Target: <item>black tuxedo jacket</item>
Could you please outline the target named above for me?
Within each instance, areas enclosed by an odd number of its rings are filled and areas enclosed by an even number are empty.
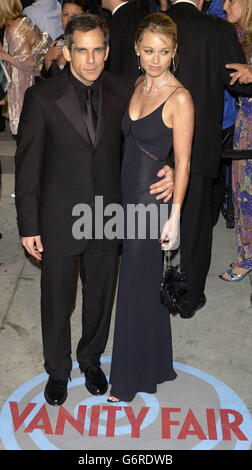
[[[72,235],[72,226],[76,218],[72,216],[73,207],[83,202],[94,208],[95,196],[102,195],[104,204],[121,203],[120,175],[121,123],[123,114],[133,87],[130,81],[103,71],[100,83],[100,99],[96,140],[94,146],[90,142],[86,126],[82,116],[80,106],[68,72],[64,70],[61,75],[41,82],[29,88],[26,92],[20,121],[15,159],[16,167],[16,183],[15,187],[17,215],[20,235],[25,236],[41,235],[44,248],[48,250],[57,250],[69,254],[77,254],[82,252],[87,242],[83,239],[77,241]],[[102,244],[103,249],[111,249],[118,241],[104,240]]]
[[[139,75],[137,60],[135,50],[135,35],[137,27],[141,20],[149,12],[142,8],[137,8],[135,3],[127,3],[121,6],[112,16],[109,22],[110,36],[110,50],[108,59],[106,63],[106,69],[114,73],[137,79]]]
[[[223,97],[225,84],[231,90],[239,94],[251,94],[252,86],[245,86],[238,83],[231,87],[229,85],[231,72],[224,68],[226,63],[247,63],[238,39],[235,27],[225,20],[200,12],[194,5],[187,3],[179,3],[172,6],[169,11],[169,16],[177,23],[178,33],[178,50],[179,64],[176,76],[191,93],[195,108],[195,130],[192,154],[192,171],[207,176],[213,177],[217,176],[222,149],[222,141],[221,137],[222,129]]]

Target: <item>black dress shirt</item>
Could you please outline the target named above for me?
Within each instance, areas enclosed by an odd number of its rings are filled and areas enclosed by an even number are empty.
[[[86,91],[90,88],[92,91],[92,104],[95,111],[96,115],[98,115],[99,104],[100,98],[100,86],[101,78],[99,75],[98,79],[93,82],[91,86],[87,86],[84,84],[79,80],[72,74],[71,70],[69,70],[70,76],[71,81],[74,87],[81,109],[82,110],[84,109],[86,97]]]

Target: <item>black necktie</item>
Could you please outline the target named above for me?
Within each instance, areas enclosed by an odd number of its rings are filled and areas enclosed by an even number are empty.
[[[85,89],[86,98],[83,110],[84,116],[88,131],[91,142],[94,144],[96,131],[97,118],[92,102],[92,96],[93,90],[90,88],[86,88],[88,89]]]

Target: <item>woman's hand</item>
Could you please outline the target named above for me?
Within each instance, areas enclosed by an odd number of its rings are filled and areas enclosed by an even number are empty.
[[[165,223],[162,230],[159,242],[161,243],[161,248],[165,251],[170,250],[174,250],[178,248],[180,243],[180,208],[178,207],[174,207],[173,205],[172,212],[169,218]]]

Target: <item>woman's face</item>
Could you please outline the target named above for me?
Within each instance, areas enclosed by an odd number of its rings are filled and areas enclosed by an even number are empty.
[[[227,15],[227,20],[231,23],[235,24],[238,23],[241,17],[242,13],[242,9],[241,5],[238,0],[224,0],[223,3],[223,8]]]
[[[79,14],[83,14],[84,12],[80,6],[70,3],[65,3],[62,9],[62,25],[64,30],[65,30],[68,22],[72,16]]]
[[[170,38],[164,34],[154,33],[150,31],[147,31],[143,34],[141,39],[136,47],[136,53],[140,55],[140,62],[146,73],[154,78],[160,76],[169,70],[172,58],[177,50],[173,46]]]

